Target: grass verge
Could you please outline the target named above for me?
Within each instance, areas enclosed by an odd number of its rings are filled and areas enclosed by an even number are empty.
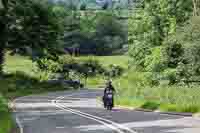
[[[12,99],[17,97],[22,96],[33,94],[37,94],[47,92],[51,92],[60,90],[64,90],[71,89],[70,87],[64,86],[62,84],[58,83],[54,83],[42,82],[37,79],[33,77],[29,77],[29,76],[22,72],[18,72],[14,74],[3,75],[5,76],[0,80],[0,84],[2,86],[0,87],[2,95],[8,99]]]
[[[152,86],[148,85],[148,81],[144,73],[140,73],[132,71],[129,70],[128,74],[127,74],[119,79],[115,80],[115,85],[118,90],[120,95],[116,98],[116,102],[118,105],[125,106],[140,108],[153,110],[157,110],[171,112],[192,113],[196,113],[200,112],[200,93],[199,86],[193,86],[191,87],[174,85],[176,86],[170,86],[166,85],[162,86]]]
[[[3,95],[0,95],[0,133],[10,133],[11,130],[13,126],[13,124],[9,109],[8,108],[6,100],[1,96]]]
[[[58,83],[49,83],[44,81],[40,81],[38,77],[39,77],[38,74],[33,71],[34,67],[34,66],[33,62],[29,59],[25,57],[19,56],[11,56],[7,54],[6,55],[6,60],[4,68],[6,74],[0,77],[0,133],[18,133],[17,128],[14,123],[11,116],[11,112],[9,110],[7,105],[8,101],[4,100],[6,99],[11,100],[17,97],[34,94],[38,94],[48,92],[52,92],[62,90],[71,89],[71,88]]]

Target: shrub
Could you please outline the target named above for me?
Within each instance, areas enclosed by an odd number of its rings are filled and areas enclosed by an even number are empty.
[[[56,62],[52,60],[45,58],[37,60],[37,66],[40,70],[44,71],[55,72],[60,71],[62,69],[59,64],[59,63]]]
[[[95,75],[96,74],[102,73],[103,69],[103,68],[99,61],[93,57],[88,57],[87,59],[83,60],[81,64],[83,65],[81,66],[88,68],[88,70],[91,74]]]
[[[145,109],[155,110],[159,108],[160,104],[161,103],[150,101],[148,101],[144,103],[141,107]]]
[[[113,64],[111,65],[109,65],[108,69],[104,74],[105,76],[112,77],[112,78],[115,77],[120,76],[123,72],[123,68],[117,65]]]

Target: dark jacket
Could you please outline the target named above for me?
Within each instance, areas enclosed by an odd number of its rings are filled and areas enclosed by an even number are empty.
[[[107,90],[112,90],[115,94],[115,88],[111,85],[107,86],[104,90],[104,95],[105,95]]]

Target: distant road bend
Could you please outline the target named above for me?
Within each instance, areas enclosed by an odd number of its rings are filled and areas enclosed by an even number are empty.
[[[15,111],[13,112],[13,116],[16,120],[21,129],[21,133],[200,133],[200,120],[188,117],[162,115],[158,113],[145,112],[131,111],[127,110],[115,109],[111,112],[104,109],[101,104],[97,101],[97,97],[102,96],[102,90],[81,90],[79,91],[70,91],[50,93],[45,95],[36,95],[23,97],[16,99],[14,103],[15,107]]]

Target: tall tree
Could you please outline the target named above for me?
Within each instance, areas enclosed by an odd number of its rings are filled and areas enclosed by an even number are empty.
[[[7,33],[7,17],[6,17],[8,9],[8,0],[1,0],[2,8],[1,10],[0,8],[0,30],[1,28],[0,35],[0,75],[2,74],[3,70],[4,56],[4,52],[7,41],[7,35],[6,37]]]
[[[164,42],[176,33],[177,26],[184,23],[191,16],[192,6],[192,1],[190,0],[180,1],[182,0],[143,0],[139,6],[141,10],[133,11],[132,15],[129,20],[129,41],[130,47],[129,52],[132,57],[134,64],[141,66],[144,68],[149,68],[149,66],[158,66],[155,64],[153,65],[150,59],[156,59],[155,61],[159,62],[158,61],[157,59],[161,57],[162,52],[161,50],[165,48],[165,44]]]
[[[59,21],[59,17],[56,16],[52,10],[52,9],[51,5],[50,5],[44,1],[39,2],[41,1],[34,0],[36,1],[26,0],[12,0],[6,1],[8,0],[3,0],[4,7],[5,8],[1,10],[1,17],[0,22],[1,30],[2,28],[0,35],[1,39],[0,40],[1,47],[0,48],[0,70],[2,74],[3,65],[4,61],[5,49],[8,49],[13,50],[22,48],[27,47],[31,48],[34,51],[40,52],[43,56],[46,53],[51,53],[55,55],[56,48],[57,49],[60,45],[59,46],[61,37],[62,39],[63,33],[63,27],[61,23]]]

